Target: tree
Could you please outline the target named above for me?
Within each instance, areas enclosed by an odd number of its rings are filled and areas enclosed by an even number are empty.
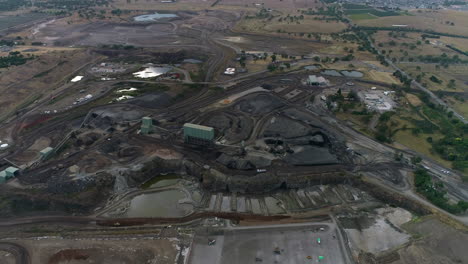
[[[272,62],[275,62],[276,60],[277,59],[275,54],[271,55],[271,58]]]
[[[417,164],[421,162],[422,160],[422,158],[418,156],[413,157],[411,159],[411,163],[413,164]]]
[[[448,84],[447,87],[451,89],[455,89],[456,85],[455,80],[453,79],[451,79]]]

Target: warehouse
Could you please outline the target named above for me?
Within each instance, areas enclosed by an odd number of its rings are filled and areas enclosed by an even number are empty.
[[[187,123],[183,125],[184,139],[185,142],[190,144],[205,145],[209,145],[213,142],[214,136],[214,128],[195,124]]]

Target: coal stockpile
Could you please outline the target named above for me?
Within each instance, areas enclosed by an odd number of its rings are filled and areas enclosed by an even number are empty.
[[[292,154],[286,156],[285,160],[290,164],[298,166],[315,165],[319,165],[334,164],[338,163],[336,156],[331,153],[328,148],[323,148],[312,146],[302,146],[300,147],[296,147],[297,150]]]
[[[258,94],[241,101],[237,104],[235,106],[236,109],[248,114],[257,115],[261,115],[269,113],[274,110],[285,105],[279,99],[268,94]]]
[[[252,130],[253,126],[253,121],[249,118],[242,115],[235,115],[222,112],[210,116],[210,118],[202,124],[215,128],[223,134],[226,141],[233,143],[239,142],[248,138]]]
[[[283,117],[273,117],[265,129],[263,135],[265,137],[275,137],[288,138],[286,139],[301,137],[311,134],[312,131],[310,127],[302,124],[296,121]]]
[[[147,94],[143,96],[132,99],[127,101],[127,103],[137,105],[141,107],[153,109],[158,109],[163,108],[169,106],[172,102],[172,98],[166,93],[154,93],[152,94]]]

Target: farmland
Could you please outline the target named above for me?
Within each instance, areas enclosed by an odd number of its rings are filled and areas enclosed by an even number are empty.
[[[355,21],[357,25],[368,27],[391,27],[394,25],[406,25],[410,28],[421,30],[429,30],[442,33],[459,35],[464,36],[468,36],[468,16],[463,12],[448,10],[419,10],[417,11],[410,11],[410,15],[394,16],[387,16],[376,19],[361,20]]]
[[[276,12],[272,14],[260,11],[259,12],[248,15],[246,19],[237,24],[236,29],[247,32],[257,33],[280,34],[305,34],[306,36],[311,33],[336,33],[345,29],[346,27],[344,23],[331,19],[324,18],[317,16],[304,15],[301,13],[288,13]]]
[[[372,17],[380,17],[399,16],[400,14],[399,12],[393,11],[382,10],[363,5],[351,4],[344,4],[343,6],[346,15],[350,15],[352,17],[353,15],[357,16],[361,15],[363,16],[368,15]],[[363,17],[360,18],[363,19]]]

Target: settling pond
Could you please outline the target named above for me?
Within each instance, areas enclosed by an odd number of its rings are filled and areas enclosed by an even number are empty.
[[[139,195],[135,197],[131,200],[129,208],[126,213],[126,217],[182,217],[187,215],[193,212],[193,205],[189,204],[183,204],[179,203],[180,200],[184,200],[188,199],[187,195],[182,191],[174,189]]]
[[[175,14],[161,14],[156,12],[153,14],[142,15],[134,17],[134,21],[139,22],[150,22],[155,21],[166,18],[172,18],[179,17]]]

